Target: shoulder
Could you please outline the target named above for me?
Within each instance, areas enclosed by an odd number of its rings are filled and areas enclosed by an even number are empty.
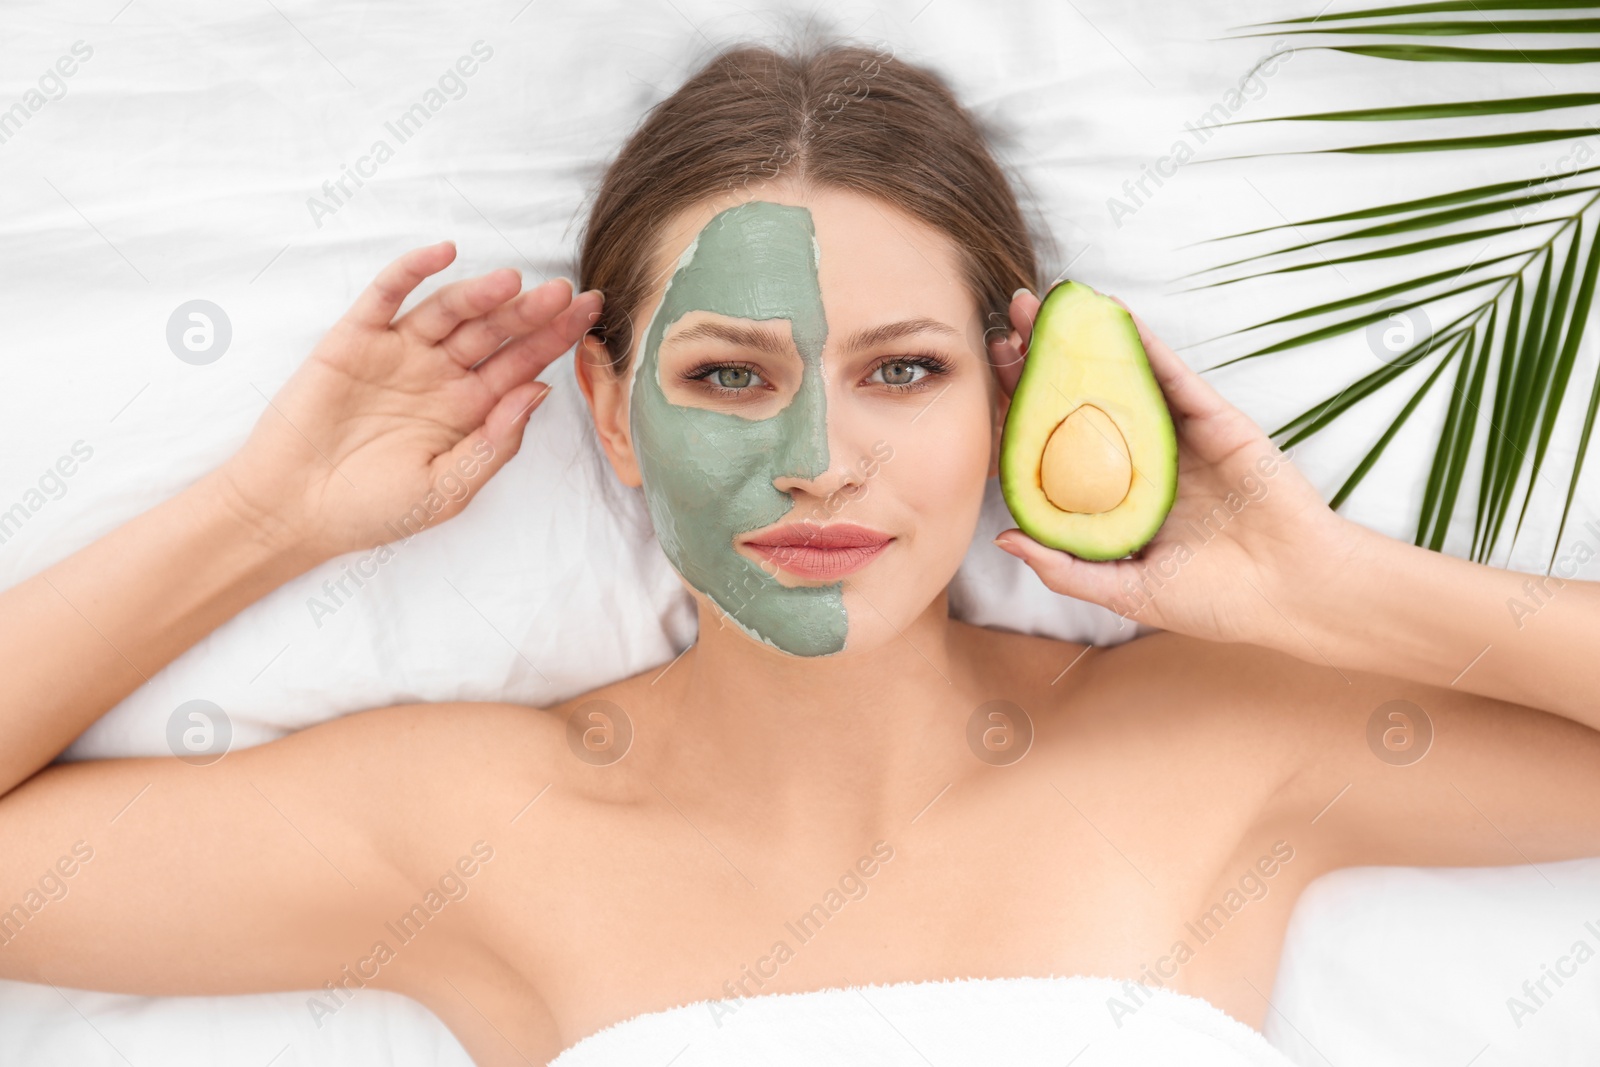
[[[379,776],[401,766],[412,770],[406,790],[420,797],[444,791],[458,797],[505,792],[517,793],[550,785],[584,794],[606,793],[603,782],[588,772],[627,753],[635,728],[653,719],[654,700],[649,683],[666,665],[662,664],[545,706],[498,702],[459,701],[397,705],[351,714],[305,732],[327,733],[318,745],[331,759],[356,761]]]
[[[519,807],[564,774],[561,721],[549,711],[537,707],[493,702],[440,702],[389,706],[348,714],[230,756],[242,776],[253,781],[292,782],[298,803],[325,813],[401,871],[409,872],[420,862],[430,863],[441,842],[471,841],[492,825],[505,825]]]
[[[1372,686],[1351,683],[1351,674],[1257,646],[1213,642],[1160,630],[1115,645],[1097,646],[981,627],[967,627],[978,660],[989,677],[1013,679],[1041,694],[1040,708],[1050,714],[1092,704],[1116,703],[1120,715],[1177,728],[1208,729],[1235,724],[1241,728],[1290,718],[1285,712],[1328,710],[1339,705],[1341,697]]]
[[[1097,665],[1100,679],[1128,694],[1147,692],[1161,698],[1145,702],[1149,712],[1175,725],[1186,718],[1204,730],[1255,736],[1257,753],[1273,748],[1292,758],[1297,767],[1308,769],[1371,756],[1372,732],[1398,722],[1392,714],[1429,719],[1422,729],[1447,721],[1486,735],[1503,732],[1508,736],[1530,723],[1557,718],[1539,711],[1446,686],[1335,665],[1306,640],[1304,657],[1249,644],[1211,642],[1172,633],[1157,633],[1108,649]]]
[[[1131,773],[1148,774],[1195,790],[1226,789],[1243,799],[1252,797],[1264,805],[1326,749],[1331,739],[1344,737],[1384,689],[1379,677],[1340,671],[1257,646],[1217,643],[1168,632],[1152,633],[1115,645],[1101,647],[974,627],[985,673],[994,686],[1030,694],[1024,705],[1036,719],[1040,742],[1067,761],[1088,745],[1119,754]]]
[[[338,763],[347,773],[378,772],[425,761],[439,773],[466,765],[484,767],[518,754],[533,754],[550,743],[558,717],[539,707],[493,702],[446,702],[391,705],[348,714],[289,735],[274,745],[305,750],[310,758]]]
[[[1342,721],[1352,709],[1363,706],[1375,695],[1398,683],[1381,675],[1341,669],[1326,660],[1318,661],[1315,650],[1309,647],[1306,659],[1256,645],[1214,642],[1170,632],[1158,632],[1107,649],[1097,664],[1101,680],[1150,697],[1150,713],[1173,719],[1196,719],[1213,728],[1232,722],[1244,728],[1263,728],[1279,725],[1289,729],[1312,729]]]
[[[1263,649],[1214,643],[1159,631],[1113,646],[1094,647],[1043,638],[1002,635],[996,638],[985,690],[999,692],[1023,679],[1032,700],[1019,700],[1034,721],[1032,745],[1012,781],[1027,780],[1030,797],[1059,793],[1085,821],[1122,847],[1162,856],[1175,886],[1209,885],[1218,865],[1237,853],[1253,856],[1276,840],[1287,797],[1311,794],[1300,785],[1307,762],[1318,758],[1319,730],[1308,724],[1320,715],[1339,679],[1324,680],[1315,667]]]

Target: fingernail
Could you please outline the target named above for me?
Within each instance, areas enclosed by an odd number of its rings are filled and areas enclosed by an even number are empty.
[[[580,298],[592,294],[599,298],[603,304],[604,299],[604,295],[602,291],[597,288],[585,290],[585,293],[580,294]]]
[[[1003,550],[1019,558],[1023,558],[1021,552],[1014,546],[1013,541],[1007,540],[1003,540],[1002,537],[996,537],[992,543]]]
[[[1026,287],[1021,287],[1014,291],[1011,297],[1013,301],[1021,294],[1028,293],[1031,295],[1031,290]]]
[[[513,422],[520,421],[528,417],[544,400],[549,394],[553,386],[548,383],[540,383],[544,386],[536,396],[519,411]]]

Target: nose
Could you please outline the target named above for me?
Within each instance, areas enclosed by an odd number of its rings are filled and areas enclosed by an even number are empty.
[[[841,491],[860,485],[864,480],[857,464],[842,451],[830,447],[830,456],[841,457],[838,461],[829,464],[822,472],[814,476],[780,475],[775,478],[773,484],[779,491],[793,495],[800,493],[820,499],[826,499]]]
[[[823,396],[824,390],[819,388],[808,402],[792,404],[789,414],[804,422],[789,429],[806,431],[790,435],[792,440],[808,439],[814,443],[812,447],[788,451],[773,480],[775,489],[797,498],[801,494],[825,501],[844,491],[847,499],[864,481],[862,458],[867,450],[860,437],[871,429],[861,411],[851,418],[852,407],[848,403],[828,402],[837,399]]]

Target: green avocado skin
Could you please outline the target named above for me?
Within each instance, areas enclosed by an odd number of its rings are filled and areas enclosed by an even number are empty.
[[[1062,278],[1045,295],[1034,325],[1026,362],[1011,400],[1002,434],[999,471],[1002,494],[1020,530],[1040,543],[1092,561],[1120,560],[1145,546],[1162,526],[1177,496],[1177,439],[1171,416],[1131,316],[1123,307],[1084,284]],[[1117,509],[1098,515],[1062,512],[1045,497],[1039,483],[1040,460],[1051,431],[1081,403],[1097,403],[1123,430],[1135,468],[1129,495]]]

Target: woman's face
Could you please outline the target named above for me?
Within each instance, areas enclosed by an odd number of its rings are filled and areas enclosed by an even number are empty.
[[[642,486],[659,541],[685,582],[754,639],[796,656],[828,655],[892,642],[945,589],[971,542],[987,478],[993,475],[1000,415],[998,387],[985,356],[983,325],[949,238],[885,203],[838,189],[797,194],[769,185],[741,200],[698,206],[677,218],[659,249],[663,287],[650,297],[626,381],[591,373],[597,424],[622,480]],[[837,548],[826,538],[848,526],[863,544]]]

